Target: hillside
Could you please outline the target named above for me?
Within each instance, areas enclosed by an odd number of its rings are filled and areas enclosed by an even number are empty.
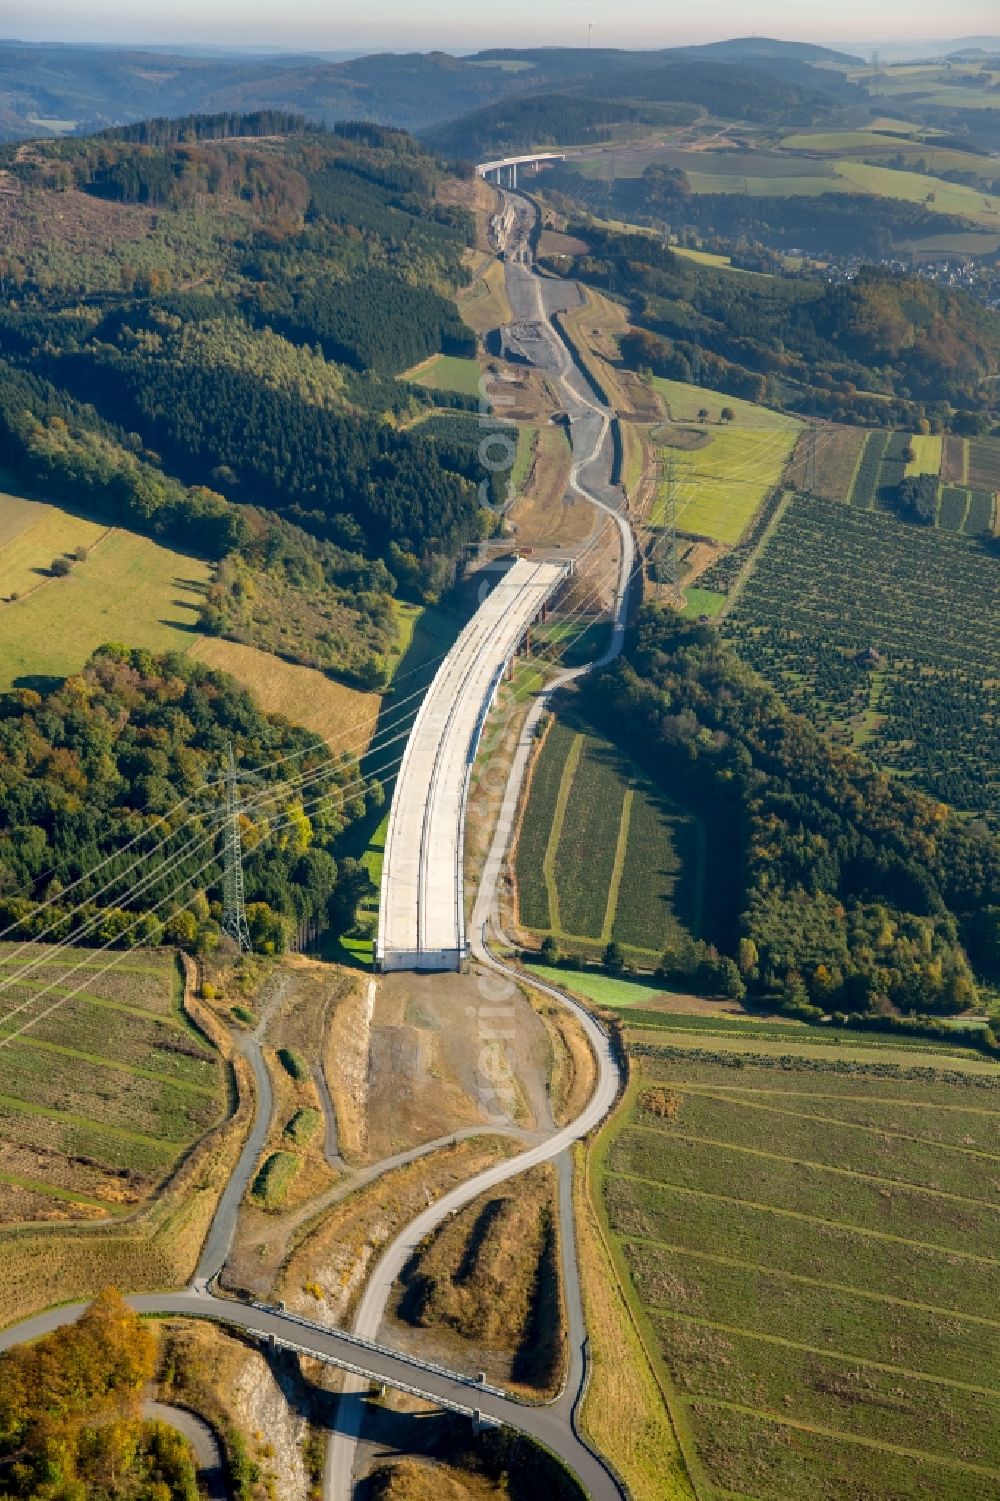
[[[756,36],[752,36],[707,43],[683,49],[688,54],[715,58],[720,60],[748,62],[775,59],[814,64],[827,62],[848,65],[862,63],[862,59],[845,52],[815,44]]]
[[[452,158],[475,158],[551,144],[580,144],[609,139],[616,128],[634,136],[637,126],[673,126],[687,124],[704,115],[758,123],[817,120],[830,111],[843,79],[794,62],[756,65],[672,53],[617,55],[609,66],[594,65],[583,52],[577,55],[580,73],[563,79],[558,90],[540,90],[537,83],[531,91],[494,103],[424,132],[427,143]]]
[[[0,44],[0,139],[29,139],[43,133],[85,132],[155,116],[271,108],[303,112],[313,120],[331,123],[344,118],[369,118],[415,129],[521,87],[515,77],[500,70],[479,69],[445,53],[376,56],[334,64],[315,57],[194,57],[170,52],[4,42]]]
[[[652,778],[688,812],[709,817],[721,827],[732,891],[728,935],[718,922],[719,945],[735,956],[753,993],[798,1015],[817,1016],[807,1006],[834,1013],[948,1015],[975,1005],[977,997],[967,944],[984,979],[997,979],[997,957],[984,940],[989,914],[1000,910],[1000,838],[877,770],[860,756],[828,745],[809,721],[789,713],[776,693],[751,674],[708,626],[683,623],[669,612],[647,609],[639,616],[621,662],[583,682],[583,710],[604,733],[629,750]],[[690,939],[672,944],[663,962],[668,978],[688,979]]]
[[[473,400],[397,381],[397,374],[436,353],[471,355],[475,342],[454,306],[472,223],[462,209],[439,203],[442,170],[412,139],[377,127],[306,131],[300,118],[266,114],[155,122],[93,138],[10,147],[0,159],[7,296],[0,318],[0,456],[27,488],[102,522],[130,527],[220,563],[200,620],[202,629],[275,651],[368,688],[382,683],[396,636],[389,596],[401,585],[419,593],[436,593],[458,548],[481,532],[474,449],[399,424],[438,404],[471,405]],[[254,604],[245,587],[248,568],[256,574]]]
[[[333,761],[319,737],[263,714],[231,678],[175,653],[158,657],[111,645],[95,653],[84,670],[43,695],[25,687],[0,697],[0,861],[7,894],[0,903],[0,926],[13,937],[131,946],[165,941],[201,952],[218,942],[222,877],[221,849],[217,837],[226,744],[257,776],[244,819],[247,913],[255,946],[262,952],[282,952],[297,924],[309,918],[325,929],[335,911],[353,920],[353,906],[361,893],[352,861],[338,863],[332,853],[337,836],[366,810],[366,793],[353,759],[343,754]],[[61,902],[63,883],[50,880],[53,869],[83,872]]]
[[[639,328],[622,339],[622,353],[628,365],[661,376],[718,388],[732,395],[763,402],[778,391],[793,410],[880,425],[917,425],[926,419],[967,433],[988,427],[997,402],[995,377],[1000,369],[1000,315],[963,292],[939,287],[920,278],[865,269],[850,283],[831,284],[814,277],[739,276],[677,255],[650,234],[623,234],[581,223],[576,232],[586,237],[590,252],[570,261],[556,257],[545,262],[552,270],[580,278],[628,297],[631,319]],[[659,174],[664,194],[683,195],[683,183],[667,169]]]

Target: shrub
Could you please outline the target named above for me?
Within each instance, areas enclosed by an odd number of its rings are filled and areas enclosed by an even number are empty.
[[[285,1151],[276,1151],[267,1158],[254,1179],[251,1194],[269,1211],[280,1207],[301,1166],[301,1159],[297,1154]]]
[[[257,1023],[257,1019],[256,1015],[250,1008],[240,1004],[231,1008],[231,1013],[234,1019],[249,1027],[255,1027]]]
[[[320,1127],[322,1118],[318,1110],[309,1107],[303,1107],[296,1111],[284,1128],[284,1136],[297,1145],[305,1145],[315,1137]]]
[[[309,1071],[308,1066],[303,1058],[292,1049],[283,1047],[277,1050],[277,1056],[281,1064],[293,1080],[300,1081],[308,1077]]]

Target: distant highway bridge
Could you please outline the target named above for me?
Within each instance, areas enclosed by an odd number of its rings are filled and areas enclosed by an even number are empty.
[[[383,970],[418,969],[459,970],[466,953],[463,854],[464,818],[469,780],[483,726],[505,670],[528,630],[569,572],[569,563],[517,560],[489,594],[457,640],[435,676],[411,730],[397,778],[388,821],[382,875],[376,963]]]
[[[505,173],[507,178],[506,185],[516,190],[518,167],[527,166],[536,171],[540,164],[566,160],[566,153],[540,152],[516,156],[511,156],[496,160],[478,164],[476,168],[477,175],[483,178],[494,177],[498,185],[502,180]]]

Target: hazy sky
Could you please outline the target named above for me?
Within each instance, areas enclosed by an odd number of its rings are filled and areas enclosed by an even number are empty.
[[[217,0],[32,0],[0,0],[0,35],[31,40],[118,41],[132,44],[193,42],[339,50],[391,50],[537,44],[586,45],[588,20],[594,22],[593,45],[655,46],[755,33],[814,41],[850,38],[856,42],[979,34],[1000,31],[998,0],[958,0],[944,8],[927,0],[842,0],[832,7],[805,0],[621,0],[616,4],[587,4],[582,0],[503,0],[502,4],[473,4],[468,0]]]

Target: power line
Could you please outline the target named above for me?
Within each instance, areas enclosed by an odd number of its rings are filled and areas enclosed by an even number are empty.
[[[91,984],[124,959],[131,950],[126,946],[96,973],[90,970],[90,953],[108,950],[114,942],[120,941],[150,915],[154,914],[169,902],[174,901],[182,888],[191,884],[216,858],[214,852],[198,868],[172,887],[171,891],[157,903],[150,913],[139,913],[128,928],[86,955],[63,979],[70,978],[81,969],[88,969],[87,973],[77,986],[59,996],[39,1014],[29,1018],[12,1033],[0,1038],[0,1047],[6,1046],[32,1027],[52,1014],[77,995],[85,985]],[[51,981],[0,1018],[0,1025],[5,1025],[16,1015],[26,1010],[55,988],[57,982]],[[274,833],[295,823],[297,815],[293,814],[278,819],[271,827],[270,833]],[[318,804],[336,800],[334,795],[323,795],[303,804],[303,811]],[[161,868],[148,875],[138,889],[152,880],[161,878],[164,872]],[[270,794],[264,794],[258,801],[278,795],[286,784],[275,784]],[[576,607],[574,615],[581,615],[597,590],[587,596],[584,604]],[[177,865],[187,850],[186,846],[167,863]],[[188,843],[204,843],[212,834],[208,832],[199,839]],[[19,983],[23,975],[10,978],[8,985]],[[401,758],[396,758],[382,769],[389,770]],[[68,940],[57,946],[61,949],[73,946]],[[51,962],[52,954],[46,954],[39,962]],[[568,649],[568,639],[561,655]],[[335,793],[342,793],[344,789],[338,787]]]

